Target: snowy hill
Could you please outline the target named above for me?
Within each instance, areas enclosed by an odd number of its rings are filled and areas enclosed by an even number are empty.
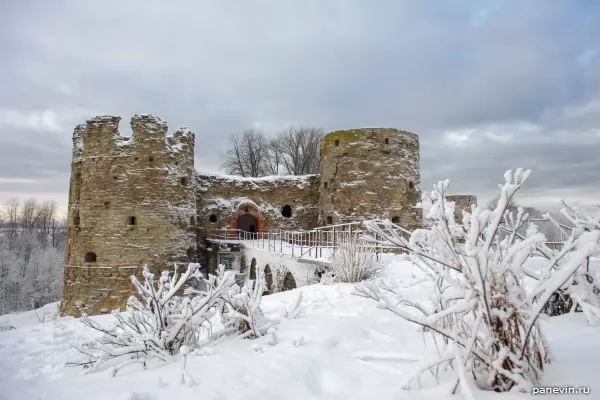
[[[145,371],[137,364],[124,369],[114,378],[108,369],[92,374],[84,374],[82,368],[65,368],[64,363],[80,355],[71,346],[95,335],[75,318],[62,318],[46,323],[37,322],[41,311],[1,316],[0,323],[11,323],[17,329],[0,332],[0,399],[5,400],[93,400],[108,399],[113,400],[262,399],[462,399],[464,395],[453,396],[449,394],[454,382],[448,375],[440,375],[440,385],[433,379],[423,379],[424,390],[404,390],[403,385],[413,374],[419,362],[435,356],[435,349],[416,326],[397,317],[388,311],[378,309],[375,302],[352,295],[353,285],[338,284],[334,285],[315,285],[264,297],[263,308],[268,316],[279,320],[277,345],[270,345],[271,335],[255,340],[229,340],[209,350],[198,350],[188,358],[186,370],[195,383],[188,385],[181,384],[182,356],[177,356],[168,364],[150,363]],[[591,387],[591,396],[563,396],[559,398],[583,398],[600,399],[600,385],[596,376],[600,368],[600,327],[589,327],[580,313],[551,318],[543,323],[553,354],[553,362],[547,367],[544,380],[548,386]],[[420,274],[403,258],[396,256],[383,274],[408,282]],[[304,296],[305,314],[296,319],[284,319],[286,308],[296,300],[300,290]],[[530,394],[476,392],[477,399],[528,399]],[[428,293],[407,291],[407,295],[427,297]],[[113,317],[106,315],[94,318],[107,323]],[[43,311],[51,311],[55,305],[47,305]],[[556,398],[556,396],[536,396],[536,398]]]

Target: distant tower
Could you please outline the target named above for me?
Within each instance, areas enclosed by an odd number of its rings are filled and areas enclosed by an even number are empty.
[[[449,202],[455,202],[455,209],[454,213],[455,215],[455,219],[458,223],[462,223],[463,211],[471,213],[471,206],[473,205],[477,206],[477,196],[473,195],[449,195],[444,198]]]
[[[167,138],[167,124],[159,118],[148,115],[135,115],[131,121],[133,133],[131,138],[120,137],[118,129],[120,117],[102,116],[93,118],[75,128],[73,139],[74,145],[69,197],[67,243],[64,278],[65,284],[60,314],[79,316],[82,311],[91,314],[108,312],[115,308],[124,309],[127,299],[133,292],[130,276],[140,274],[142,265],[146,264],[155,272],[171,267],[173,262],[187,262],[196,258],[196,217],[194,155],[194,133],[182,127]]]
[[[411,229],[421,226],[422,210],[415,208],[420,199],[419,139],[416,134],[395,129],[381,128],[364,128],[331,132],[324,137],[321,146],[320,220],[325,224],[333,224],[373,218],[387,218],[406,228]]]

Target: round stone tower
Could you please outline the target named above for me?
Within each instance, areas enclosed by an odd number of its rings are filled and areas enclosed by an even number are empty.
[[[189,262],[196,258],[196,210],[194,180],[194,133],[182,127],[167,138],[167,124],[159,118],[148,115],[135,115],[131,121],[133,135],[129,138],[119,136],[118,127],[121,117],[103,116],[93,118],[75,128],[73,139],[74,144],[69,197],[67,239],[63,296],[60,314],[79,316],[82,312],[93,314],[109,312],[115,308],[124,309],[128,298],[133,292],[130,275],[140,275],[143,265],[147,264],[155,273],[172,266],[174,262]]]
[[[415,207],[420,200],[419,140],[417,135],[410,132],[386,128],[366,128],[331,132],[322,139],[321,147],[320,221],[324,224],[335,224],[374,218],[387,218],[406,228],[411,229],[421,226],[422,210]]]

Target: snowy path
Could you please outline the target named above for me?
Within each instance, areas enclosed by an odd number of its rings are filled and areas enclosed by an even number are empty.
[[[38,400],[105,399],[116,400],[259,399],[263,400],[280,399],[463,399],[459,396],[448,396],[450,381],[436,386],[433,381],[425,383],[430,389],[419,391],[404,391],[401,386],[414,370],[416,362],[433,355],[433,347],[424,345],[422,335],[415,326],[377,308],[374,302],[351,295],[352,285],[314,285],[264,298],[264,308],[268,316],[282,320],[278,328],[280,342],[274,346],[267,345],[268,336],[255,341],[245,340],[230,341],[215,347],[214,354],[190,356],[187,369],[197,385],[190,387],[181,384],[181,358],[168,365],[153,364],[145,371],[136,365],[125,368],[114,379],[107,370],[94,374],[83,375],[80,369],[63,367],[64,362],[79,354],[69,346],[90,335],[76,319],[64,319],[51,323],[23,326],[15,330],[0,333],[0,400]],[[544,324],[556,361],[548,367],[546,378],[548,385],[592,386],[592,396],[575,396],[571,398],[600,399],[600,385],[596,376],[600,370],[600,327],[587,327],[581,314],[553,318]],[[295,320],[286,320],[281,317],[288,304],[292,303],[301,289],[304,293],[307,314]],[[478,399],[531,399],[529,394],[512,394],[477,393]],[[397,263],[392,266],[394,275],[404,279],[412,279],[411,265]],[[26,325],[26,319],[22,314],[14,325]],[[100,316],[101,320],[110,320],[111,316]],[[263,352],[255,349],[257,344]]]

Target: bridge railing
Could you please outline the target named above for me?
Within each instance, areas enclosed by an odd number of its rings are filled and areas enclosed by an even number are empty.
[[[360,235],[367,232],[361,223],[349,223],[345,224],[331,225],[308,230],[289,231],[285,230],[267,230],[260,232],[249,232],[241,230],[221,229],[207,231],[207,239],[214,242],[231,243],[238,243],[250,247],[262,249],[289,255],[296,258],[329,259],[340,244],[355,238],[359,240],[359,246],[374,247],[378,253],[388,251],[387,247],[360,240]]]
[[[329,225],[309,230],[301,230],[291,231],[278,229],[259,232],[249,232],[241,230],[232,230],[227,228],[210,230],[207,233],[207,239],[214,242],[242,244],[246,246],[288,255],[295,258],[330,259],[340,244],[347,242],[353,238],[359,241],[359,246],[374,248],[377,253],[382,253],[398,251],[394,246],[387,246],[377,242],[378,238],[376,234],[367,231],[361,222],[354,222],[345,224]],[[552,249],[558,250],[562,249],[562,242],[547,242],[546,245]],[[376,242],[360,240],[360,236],[368,233]]]

